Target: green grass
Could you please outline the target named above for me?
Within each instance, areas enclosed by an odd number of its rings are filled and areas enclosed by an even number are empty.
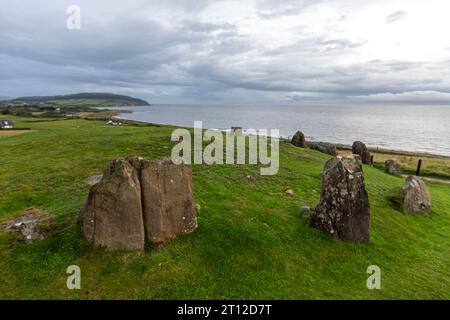
[[[314,151],[299,149],[285,143],[281,145],[280,172],[274,176],[260,176],[258,166],[216,166],[194,165],[193,172],[195,198],[202,208],[199,217],[199,229],[194,233],[177,239],[164,248],[148,248],[145,253],[108,252],[92,247],[79,238],[78,216],[90,188],[84,181],[88,176],[101,173],[111,158],[134,155],[155,159],[171,155],[170,135],[173,129],[162,127],[109,127],[98,121],[74,120],[42,122],[24,122],[29,119],[4,116],[20,126],[30,127],[33,131],[24,135],[0,138],[0,222],[5,221],[32,207],[38,207],[53,215],[57,226],[56,234],[49,240],[30,245],[15,242],[10,234],[0,234],[0,298],[39,299],[169,299],[384,299],[450,299],[450,185],[427,183],[432,194],[433,210],[429,215],[406,215],[392,204],[392,195],[403,183],[403,179],[385,174],[381,170],[365,166],[364,170],[372,211],[372,243],[368,245],[338,242],[329,236],[309,227],[309,217],[299,211],[301,205],[315,206],[319,200],[322,168],[328,156]],[[66,268],[73,264],[80,265],[82,272],[82,290],[71,291],[66,288]],[[366,289],[367,266],[377,264],[382,270],[382,290]],[[284,193],[289,188],[294,190],[293,197]],[[247,181],[246,175],[253,175],[254,181]]]

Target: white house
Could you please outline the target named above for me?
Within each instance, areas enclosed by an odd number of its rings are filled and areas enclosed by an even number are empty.
[[[0,120],[0,129],[13,129],[14,127],[14,125],[12,121],[8,120]]]

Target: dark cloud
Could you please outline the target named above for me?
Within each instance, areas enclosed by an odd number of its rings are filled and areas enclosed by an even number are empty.
[[[353,99],[360,101],[364,95],[373,100],[411,92],[420,92],[419,97],[429,94],[434,98],[445,92],[449,84],[442,75],[450,71],[450,62],[409,61],[378,59],[352,59],[371,42],[365,38],[341,36],[338,31],[313,32],[301,24],[293,28],[273,30],[264,24],[283,16],[295,16],[314,6],[320,7],[337,1],[295,1],[255,0],[251,11],[247,12],[245,7],[235,9],[230,2],[217,10],[217,2],[180,0],[167,2],[131,0],[127,1],[78,1],[82,11],[82,28],[78,32],[66,29],[66,7],[73,2],[44,0],[37,3],[19,0],[3,4],[0,14],[0,96],[46,95],[85,91],[107,91],[134,95],[155,102],[178,102],[262,100],[266,99],[310,102],[334,99]],[[331,13],[334,28],[339,29],[339,24],[353,17],[348,11]],[[405,16],[406,12],[399,11],[386,18],[390,23]],[[218,19],[221,10],[230,10],[234,18]],[[261,31],[254,24],[261,20]],[[283,40],[288,32],[290,38]],[[330,19],[326,13],[324,19]]]

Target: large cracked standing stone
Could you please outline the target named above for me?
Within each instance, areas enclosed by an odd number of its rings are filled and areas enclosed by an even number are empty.
[[[87,203],[81,214],[82,230],[83,237],[95,245],[107,248],[109,250],[144,250],[145,241],[159,244],[163,244],[179,235],[194,231],[197,227],[197,221],[195,205],[193,197],[191,168],[185,165],[174,165],[170,158],[158,161],[151,161],[136,157],[112,160],[101,181],[92,187]]]
[[[405,184],[403,189],[404,191],[404,208],[407,213],[428,213],[431,209],[431,201],[429,192],[423,180],[416,176],[408,176]]]
[[[352,153],[360,156],[363,164],[371,164],[371,156],[366,146],[363,142],[359,141],[355,141],[352,146]]]
[[[297,131],[295,135],[293,137],[291,141],[291,144],[298,147],[302,148],[306,148],[307,146],[306,140],[304,135],[302,132],[298,131]]]
[[[316,207],[311,221],[311,225],[332,235],[339,240],[366,243],[370,243],[370,207],[368,195],[365,186],[361,163],[359,156],[354,155],[345,158],[339,157],[335,157],[327,162],[324,168],[320,204]]]
[[[193,197],[192,182],[192,174],[191,167],[173,164],[169,158],[161,161],[153,161],[143,160],[141,163],[141,186],[144,192],[142,194],[144,217],[146,232],[146,239],[152,243],[163,244],[169,241],[177,235],[193,232],[197,227],[196,209]]]
[[[81,214],[82,232],[85,239],[92,244],[106,248],[110,250],[143,250],[145,242],[144,222],[143,219],[141,199],[141,189],[139,179],[139,173],[133,165],[126,159],[115,159],[109,165],[103,176],[102,180],[91,188],[86,205]]]

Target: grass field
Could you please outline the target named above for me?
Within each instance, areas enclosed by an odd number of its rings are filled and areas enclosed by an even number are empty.
[[[134,155],[155,159],[171,155],[170,133],[173,129],[162,127],[107,127],[100,121],[75,120],[30,122],[26,119],[5,116],[19,126],[30,127],[33,131],[25,135],[0,138],[0,224],[33,207],[40,209],[55,217],[56,233],[51,239],[30,245],[15,242],[11,234],[0,233],[0,298],[5,299],[169,299],[216,299],[450,299],[450,185],[426,182],[431,192],[433,209],[429,215],[408,215],[396,209],[389,200],[395,189],[402,186],[405,179],[388,175],[376,168],[365,166],[364,170],[372,211],[371,225],[372,243],[368,245],[341,243],[321,232],[309,227],[309,217],[298,209],[303,205],[314,206],[319,202],[322,168],[328,156],[315,151],[299,149],[284,142],[280,148],[280,172],[274,176],[260,176],[258,166],[216,166],[194,165],[193,172],[195,198],[202,208],[199,217],[199,229],[194,233],[177,239],[164,248],[149,247],[145,253],[106,252],[92,247],[79,238],[78,216],[90,189],[85,180],[89,176],[101,173],[111,158]],[[74,263],[82,269],[82,290],[67,290],[66,285],[66,268]],[[366,289],[367,267],[376,264],[382,269],[381,291]],[[291,197],[284,192],[291,188],[295,193]],[[245,179],[250,174],[254,179]]]

